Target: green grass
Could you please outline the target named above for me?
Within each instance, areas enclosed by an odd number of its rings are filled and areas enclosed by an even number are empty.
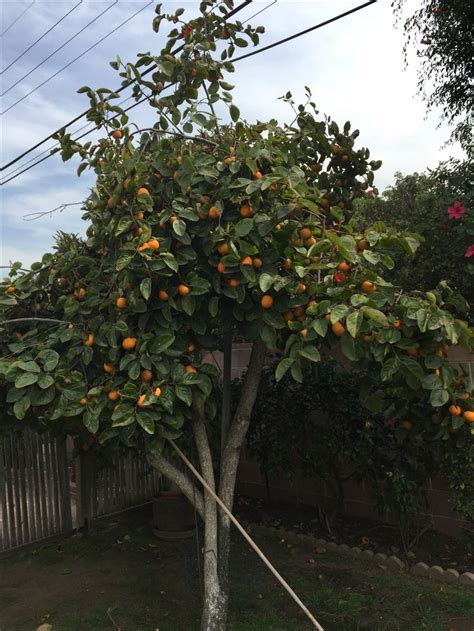
[[[142,511],[110,521],[101,521],[91,536],[69,540],[4,558],[0,570],[0,628],[5,631],[30,631],[43,622],[49,622],[56,631],[114,631],[108,611],[122,631],[198,631],[201,598],[195,540],[161,543],[152,534],[147,513]],[[288,545],[276,539],[257,538],[258,543],[327,631],[446,631],[456,618],[474,622],[474,592],[460,586],[419,579],[405,573],[391,573],[372,565],[328,552],[317,554],[309,548]],[[232,593],[228,631],[303,631],[311,628],[301,612],[244,541],[235,535],[233,547]],[[308,557],[315,557],[316,564],[308,564]]]

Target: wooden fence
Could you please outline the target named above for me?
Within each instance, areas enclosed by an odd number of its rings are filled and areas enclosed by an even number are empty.
[[[53,437],[48,434],[38,434],[29,430],[12,432],[0,437],[0,550],[17,547],[61,533],[70,532],[72,528],[72,521],[66,443],[64,439]]]
[[[116,457],[109,466],[102,466],[94,460],[92,456],[86,453],[79,459],[76,476],[77,482],[77,520],[79,524],[87,526],[90,521],[109,514],[122,511],[130,507],[140,505],[150,500],[160,487],[160,476],[157,471],[149,466],[144,458],[140,459],[130,453],[124,456]]]
[[[43,540],[56,535],[70,533],[75,528],[87,527],[94,519],[149,502],[160,487],[160,477],[157,471],[147,465],[145,459],[130,454],[115,458],[109,466],[99,465],[88,452],[74,459],[71,447],[64,438],[54,437],[47,433],[39,434],[29,430],[11,432],[0,436],[0,552]],[[75,484],[71,483],[71,474],[74,470]]]

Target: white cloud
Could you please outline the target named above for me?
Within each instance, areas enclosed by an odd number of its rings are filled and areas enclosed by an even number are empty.
[[[383,160],[383,166],[376,181],[381,189],[390,183],[395,171],[421,171],[451,154],[460,155],[460,148],[439,149],[450,133],[445,126],[438,129],[436,113],[425,119],[425,105],[416,94],[416,74],[414,66],[404,73],[402,56],[403,34],[395,26],[389,1],[379,3],[284,45],[236,64],[236,74],[230,80],[237,85],[235,96],[243,115],[250,120],[277,117],[280,121],[289,120],[290,112],[277,98],[288,90],[303,99],[303,86],[308,85],[322,114],[328,113],[338,122],[349,120],[361,131],[360,144],[369,147],[374,158]],[[151,31],[153,4],[125,27],[3,117],[2,153],[4,163],[87,108],[87,98],[75,92],[82,85],[117,87],[121,80],[107,63],[118,54],[126,61],[135,59],[136,52],[146,50],[158,53],[164,37]],[[84,199],[90,180],[83,176],[77,181],[74,161],[64,163],[55,155],[2,188],[3,214],[0,241],[3,245],[2,260],[38,257],[43,248],[49,248],[56,229],[75,231],[82,229],[78,210],[71,209],[50,219],[26,223],[20,218],[27,212],[52,208],[62,203]],[[359,0],[279,1],[251,22],[265,24],[267,31],[260,41],[264,45],[308,27],[357,5]],[[51,74],[144,4],[146,0],[119,3],[21,86],[7,96],[13,100]],[[9,71],[4,86],[30,68],[107,6],[106,2],[85,2],[81,7]],[[40,2],[4,39],[4,58],[10,60],[46,29],[71,4]],[[164,2],[164,11],[185,5],[192,15],[196,13],[197,2]],[[271,2],[267,0],[248,6],[238,17],[243,20]],[[149,120],[150,114],[143,107],[132,110],[138,121]],[[4,3],[5,21],[16,13],[15,3]],[[83,119],[74,125],[73,130],[85,124]]]

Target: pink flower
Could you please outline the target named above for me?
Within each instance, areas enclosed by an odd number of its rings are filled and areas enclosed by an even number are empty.
[[[453,205],[448,208],[448,214],[451,220],[452,219],[459,219],[467,212],[459,200],[455,201]]]
[[[468,258],[474,256],[474,244],[470,244],[472,245],[469,245],[466,251],[464,256]]]

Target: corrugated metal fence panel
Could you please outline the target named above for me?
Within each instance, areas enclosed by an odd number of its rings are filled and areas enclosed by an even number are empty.
[[[63,438],[54,437],[47,433],[38,434],[29,430],[11,432],[0,437],[0,551],[6,550],[44,539],[50,536],[71,531],[72,524],[66,443]]]

